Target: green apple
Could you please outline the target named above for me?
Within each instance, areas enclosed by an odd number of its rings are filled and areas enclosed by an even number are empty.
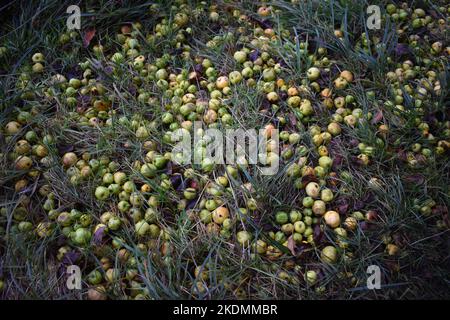
[[[111,230],[115,231],[120,229],[121,225],[121,221],[119,217],[115,216],[114,216],[110,218],[108,222],[108,228]]]
[[[184,192],[183,194],[184,196],[187,200],[191,200],[195,199],[196,195],[196,190],[193,188],[187,188]]]
[[[140,236],[145,236],[150,230],[150,226],[145,220],[141,220],[135,224],[135,229],[136,233]]]
[[[320,190],[320,187],[318,183],[314,182],[309,182],[311,183],[308,183],[305,189],[306,193],[309,197],[316,198],[318,198]]]
[[[276,223],[280,225],[286,224],[289,220],[288,214],[286,212],[280,211],[276,213],[275,218]]]
[[[83,246],[88,244],[91,239],[91,233],[88,229],[84,228],[78,228],[76,231],[71,234],[71,238],[72,240],[75,244]]]
[[[88,282],[93,285],[96,285],[101,283],[102,281],[102,276],[101,272],[97,270],[94,270],[90,272],[87,277],[87,282]]]
[[[252,238],[252,236],[250,232],[246,231],[242,230],[244,231],[241,231],[237,232],[236,237],[237,240],[239,244],[245,247],[249,245]]]
[[[303,197],[302,204],[305,208],[310,208],[312,207],[314,203],[314,199],[312,197],[309,196],[304,198]]]
[[[310,81],[314,81],[318,79],[320,75],[320,69],[319,69],[316,67],[312,67],[307,70],[307,76]]]
[[[140,171],[143,176],[147,178],[152,178],[156,176],[156,173],[157,169],[155,165],[154,164],[150,164],[146,163],[147,164],[142,165]]]
[[[333,246],[327,246],[321,250],[321,259],[326,263],[331,264],[336,262],[338,254],[336,248]]]
[[[247,58],[247,53],[244,51],[236,51],[233,56],[236,61],[236,62],[241,63],[241,64],[245,62]]]
[[[321,200],[325,201],[323,202],[328,202],[332,201],[334,197],[333,193],[330,189],[326,188],[321,191]]]
[[[317,278],[318,278],[316,271],[312,270],[310,270],[306,272],[304,278],[305,276],[305,281],[306,281],[308,285],[312,286],[313,285],[317,282]]]
[[[232,84],[236,84],[242,81],[242,76],[240,72],[238,71],[232,71],[229,75],[229,79]]]
[[[95,195],[97,199],[103,201],[107,199],[109,197],[110,193],[110,192],[108,188],[103,186],[98,186],[95,191]]]
[[[123,200],[118,203],[118,208],[120,212],[127,212],[130,208],[131,206],[129,202],[124,200]]]
[[[133,181],[126,181],[123,185],[123,190],[128,193],[131,194],[136,191],[136,186]]]
[[[243,77],[248,79],[249,78],[253,77],[253,69],[249,67],[247,67],[242,70],[242,75]]]
[[[302,221],[296,221],[294,224],[294,228],[295,232],[302,234],[305,232],[306,228],[306,224]]]

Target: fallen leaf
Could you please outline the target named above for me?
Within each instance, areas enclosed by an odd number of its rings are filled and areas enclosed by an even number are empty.
[[[415,157],[418,162],[418,163],[422,164],[426,164],[427,163],[427,159],[424,155],[420,154],[418,155],[415,156]]]
[[[259,51],[257,50],[252,51],[249,55],[249,59],[253,62],[259,57]]]
[[[362,167],[363,165],[364,167],[364,163],[363,160],[359,158],[356,156],[351,156],[350,161],[351,159],[351,163]]]
[[[306,253],[311,250],[311,245],[309,243],[305,243],[301,242],[297,247],[298,253],[296,256],[296,257],[300,257],[302,254]]]
[[[447,227],[450,227],[450,221],[449,216],[448,214],[444,214],[443,216],[443,220]]]
[[[292,124],[294,126],[298,125],[297,124],[297,119],[293,113],[289,113],[288,116],[290,124]]]
[[[204,71],[204,68],[202,64],[197,64],[194,66],[194,70],[197,74],[197,76],[202,75]],[[193,78],[192,80],[194,80]]]
[[[306,175],[301,178],[303,184],[305,185],[311,182],[316,182],[318,183],[319,181],[317,177],[315,175],[309,174],[310,175]]]
[[[338,171],[341,167],[343,164],[344,159],[342,155],[338,154],[335,154],[333,160],[332,164],[332,168],[334,171]]]
[[[374,210],[369,210],[366,215],[368,221],[371,222],[377,219],[378,217],[378,213]]]
[[[364,231],[369,229],[370,228],[370,224],[366,221],[364,221],[359,224],[361,229],[362,230]]]
[[[367,204],[373,202],[375,200],[375,196],[372,192],[368,192],[363,196],[362,201]]]
[[[102,241],[105,234],[105,231],[106,227],[102,226],[103,227],[100,227],[95,231],[93,239],[94,244],[97,245],[101,244]]]
[[[412,184],[419,185],[423,184],[425,181],[425,179],[423,175],[419,174],[411,174],[413,175],[409,175],[405,177],[404,178],[405,182]]]
[[[172,185],[174,189],[179,190],[179,188],[182,183],[183,178],[180,173],[179,175],[178,173],[171,176],[170,177],[171,185]]]
[[[357,147],[359,144],[360,143],[359,140],[353,138],[353,140],[352,138],[349,142],[349,146],[353,148]]]
[[[76,251],[72,250],[72,251],[67,252],[64,256],[62,260],[62,264],[65,265],[71,265],[75,264],[80,257],[80,253]]]
[[[60,143],[58,143],[56,147],[57,147],[58,152],[60,156],[62,156],[66,153],[70,152],[74,150],[74,146],[72,145]]]
[[[199,183],[195,180],[188,180],[188,181],[187,185],[188,184],[190,188],[194,188],[195,189],[199,188]]]
[[[438,205],[434,207],[432,211],[434,215],[440,215],[444,216],[448,214],[448,208],[446,206]]]
[[[349,201],[346,199],[338,199],[336,202],[337,208],[336,206],[337,211],[341,214],[346,214],[349,208]]]
[[[354,204],[353,209],[356,211],[358,211],[364,208],[365,204],[364,202],[360,200],[356,200]]]
[[[379,110],[373,118],[372,120],[372,124],[375,124],[379,122],[383,119],[383,114],[382,110]]]
[[[409,46],[405,44],[400,43],[396,46],[395,50],[395,54],[400,57],[411,54],[412,52],[412,51]]]
[[[91,41],[95,35],[96,31],[95,28],[91,27],[87,29],[84,35],[83,40],[84,47],[88,47]]]
[[[296,255],[295,248],[295,242],[292,235],[288,238],[287,245],[288,248],[292,254],[293,255],[295,256]]]
[[[314,227],[313,237],[314,241],[314,243],[319,244],[324,240],[324,233],[319,224]]]
[[[186,206],[186,210],[189,210],[195,208],[196,205],[198,200],[197,198],[194,199],[188,202]]]
[[[406,162],[407,162],[407,152],[404,150],[399,150],[397,154],[398,154],[398,157],[401,161]]]

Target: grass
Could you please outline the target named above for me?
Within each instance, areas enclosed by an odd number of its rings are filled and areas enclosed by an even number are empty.
[[[1,136],[0,221],[0,279],[5,284],[0,296],[4,299],[83,299],[90,285],[86,274],[96,269],[106,278],[108,268],[117,268],[121,281],[102,281],[111,299],[134,298],[170,299],[444,299],[449,297],[448,229],[449,181],[448,149],[443,155],[433,155],[416,166],[408,164],[403,155],[417,142],[434,151],[435,145],[418,128],[418,122],[428,121],[437,140],[445,140],[445,121],[449,121],[446,106],[448,95],[448,55],[431,57],[443,90],[426,97],[422,111],[414,105],[415,95],[401,86],[405,111],[394,108],[393,83],[386,80],[386,73],[399,67],[402,60],[396,56],[397,45],[408,41],[396,32],[397,23],[386,18],[380,31],[366,30],[365,1],[273,1],[266,3],[279,11],[265,20],[256,13],[260,4],[245,1],[219,2],[220,22],[210,22],[208,6],[186,1],[192,8],[190,31],[186,31],[191,58],[183,58],[176,46],[180,36],[173,28],[162,37],[148,37],[166,19],[169,26],[176,18],[178,1],[159,1],[159,9],[152,9],[149,1],[88,1],[81,4],[83,30],[72,32],[70,41],[62,45],[59,38],[65,33],[65,8],[72,3],[49,0],[21,2],[15,9],[10,3],[0,9],[3,23],[0,35],[0,44],[9,51],[0,61],[0,123],[2,128],[21,111],[36,113],[14,137]],[[117,35],[121,26],[139,21],[143,27],[135,34],[141,52],[151,64],[163,63],[169,72],[192,71],[205,57],[211,61],[220,76],[240,68],[232,54],[243,46],[260,50],[257,44],[249,42],[254,29],[269,23],[277,36],[266,51],[284,66],[281,75],[288,86],[310,86],[305,73],[314,63],[310,55],[320,56],[319,48],[326,48],[331,72],[320,83],[321,88],[333,86],[333,80],[341,70],[350,70],[356,78],[347,89],[333,91],[334,96],[353,95],[352,108],[358,107],[367,118],[355,127],[342,123],[342,132],[328,147],[332,157],[342,159],[336,166],[337,177],[327,180],[343,219],[355,212],[376,211],[378,218],[375,222],[358,224],[343,247],[332,228],[314,227],[314,245],[285,246],[271,237],[268,231],[281,231],[274,219],[276,212],[302,209],[303,190],[296,188],[299,180],[287,176],[288,167],[305,157],[309,166],[316,166],[319,155],[308,131],[314,123],[325,129],[335,111],[323,107],[319,93],[311,89],[304,95],[314,103],[315,115],[308,119],[281,99],[275,109],[268,102],[263,91],[244,82],[231,87],[231,94],[221,101],[233,120],[228,126],[221,122],[218,130],[263,128],[268,122],[300,135],[306,154],[296,151],[291,159],[281,160],[278,173],[267,177],[253,166],[241,171],[236,179],[226,172],[226,166],[219,164],[211,175],[196,169],[192,177],[186,174],[188,166],[171,165],[157,171],[156,178],[144,178],[136,162],[145,163],[148,151],[135,134],[137,127],[144,126],[150,131],[150,140],[161,155],[171,151],[171,144],[163,139],[168,127],[161,122],[162,115],[176,104],[152,79],[127,63],[115,64],[109,58],[115,52],[124,51]],[[152,197],[159,200],[156,223],[163,231],[159,236],[143,240],[137,237],[130,212],[119,212],[115,199],[102,202],[95,200],[94,190],[102,181],[104,173],[99,171],[75,184],[61,163],[61,155],[71,151],[90,154],[91,158],[108,157],[138,185],[147,184],[150,189],[141,195],[145,201]],[[104,236],[107,242],[98,245],[78,246],[67,240],[60,225],[47,237],[41,238],[30,232],[19,232],[17,226],[21,220],[31,222],[34,229],[40,222],[50,220],[43,207],[47,198],[39,193],[43,184],[49,185],[59,212],[77,209],[92,216],[93,224],[99,224],[103,213],[108,210],[123,219],[123,227]],[[11,154],[24,133],[31,129],[36,131],[49,153],[47,165],[36,160],[37,177],[26,176],[27,188],[16,193],[15,183],[25,176],[12,166]],[[211,232],[199,216],[202,199],[220,199],[235,217],[229,238]],[[79,63],[89,62],[93,80],[85,94],[77,94],[75,106],[66,101],[70,94],[51,81],[56,73],[81,79],[85,70]],[[82,99],[112,100],[111,126],[92,125],[84,118],[92,101]],[[274,260],[236,243],[235,234],[241,230],[252,232],[254,239],[264,240],[280,257]],[[74,262],[83,270],[83,291],[67,290],[65,267]],[[24,75],[31,71],[31,56],[38,51],[45,53],[47,63],[44,73],[23,82]],[[367,268],[370,264],[379,266],[382,274],[382,290],[367,290]],[[184,186],[197,182],[201,187],[194,202],[184,201],[182,187],[166,186],[167,179]],[[337,246],[340,259],[330,266],[319,258],[324,245]],[[369,165],[365,166],[355,157],[361,154],[358,143],[373,147]],[[317,270],[319,282],[311,287],[303,280],[307,270]],[[420,207],[431,199],[437,202],[430,216],[420,214]],[[227,176],[231,182],[228,191],[214,182],[218,176]],[[82,44],[85,32],[94,28],[96,35],[89,46]],[[401,248],[398,256],[385,253],[388,242]],[[258,209],[246,215],[239,212],[254,200]],[[391,131],[386,137],[380,136],[378,125],[387,124]],[[93,53],[93,44],[105,45],[102,54]],[[205,87],[196,93],[208,99],[212,96]],[[61,248],[70,252],[65,259],[57,259]],[[221,196],[213,196],[208,188],[213,184]],[[237,17],[241,14],[248,15],[248,26]],[[425,2],[436,9],[445,2]],[[419,84],[418,78],[408,82],[415,90]],[[371,40],[371,45],[363,46],[362,35]],[[132,280],[126,279],[130,270],[138,273]],[[27,207],[26,217],[19,217],[22,207]],[[54,141],[42,141],[45,135],[54,136]],[[336,37],[335,29],[342,30],[343,38]],[[448,32],[440,38],[448,45]],[[379,113],[383,116],[376,123],[372,121]],[[429,116],[440,117],[439,121],[427,120]],[[196,268],[205,278],[193,275]],[[388,1],[381,1],[383,14]],[[349,179],[340,174],[344,171],[349,172]],[[405,33],[414,34],[414,30],[405,28]],[[239,10],[239,15],[233,18],[233,10]],[[124,251],[131,258],[123,260]],[[254,80],[262,81],[260,73]]]

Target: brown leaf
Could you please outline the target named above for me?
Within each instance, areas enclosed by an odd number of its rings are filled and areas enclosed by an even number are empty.
[[[360,200],[356,200],[353,206],[353,209],[356,211],[358,211],[364,208],[365,204],[364,202]]]
[[[199,183],[197,182],[199,181],[194,180],[190,180],[188,184],[189,184],[190,187],[196,189],[200,187]]]
[[[363,197],[361,200],[365,203],[367,204],[373,202],[375,199],[375,195],[371,192],[367,192]]]
[[[337,211],[341,214],[346,214],[349,208],[349,203],[348,199],[341,198],[336,201],[336,206]]]
[[[61,143],[57,143],[56,148],[57,146],[58,153],[62,156],[66,153],[70,152],[74,150],[74,146],[72,145]]]
[[[195,208],[196,205],[198,200],[197,198],[194,199],[188,202],[186,206],[186,210],[189,210]]]
[[[378,217],[378,213],[374,210],[369,210],[366,214],[367,220],[370,222],[375,221]]]
[[[373,118],[372,120],[372,124],[375,124],[379,122],[383,119],[383,114],[382,110],[379,110]]]
[[[62,264],[67,265],[72,265],[76,263],[80,257],[82,255],[78,252],[73,250],[68,252],[63,256],[62,263]]]
[[[449,216],[448,214],[444,214],[443,216],[443,220],[447,227],[450,227],[450,221]]]
[[[348,144],[349,144],[350,147],[355,148],[357,147],[360,142],[356,139],[354,138],[350,140]]]
[[[303,184],[306,185],[311,182],[316,182],[318,183],[319,181],[317,177],[311,174],[307,175],[306,175],[301,178]]]
[[[448,214],[448,208],[446,206],[438,205],[434,207],[432,211],[434,215],[440,215],[444,216]]]
[[[103,226],[97,229],[94,234],[93,241],[95,245],[100,245],[102,242],[104,235],[105,237],[106,232],[106,228],[107,227]]]
[[[294,126],[298,125],[297,124],[297,119],[293,113],[292,112],[288,114],[288,116],[290,123]]]
[[[330,172],[329,179],[328,177],[327,181],[332,189],[336,189],[340,181],[339,180],[336,172]]]
[[[292,254],[293,255],[295,256],[296,255],[295,248],[295,242],[292,235],[288,238],[287,245],[288,248]]]
[[[87,29],[84,35],[83,40],[84,47],[88,47],[91,41],[95,35],[96,32],[95,28],[92,27]]]
[[[182,185],[183,179],[182,175],[177,173],[178,174],[171,175],[170,178],[171,184],[174,189],[179,190],[184,189],[184,186],[183,186]],[[183,187],[181,188],[179,187],[181,186]]]
[[[394,233],[392,236],[393,240],[396,245],[401,247],[402,246],[404,245],[405,241],[404,236],[400,233]]]
[[[412,184],[419,185],[423,184],[425,181],[425,179],[423,175],[419,174],[412,174],[405,177],[404,178],[405,182]]]
[[[401,161],[406,162],[407,162],[407,152],[404,150],[399,150],[398,153],[398,157]]]
[[[332,164],[332,168],[334,171],[338,171],[342,166],[344,160],[343,156],[339,154],[335,154],[333,160]]]
[[[364,164],[363,160],[359,158],[356,156],[351,156],[351,158],[350,159],[352,164],[359,166],[364,166]]]
[[[296,256],[297,258],[310,251],[311,249],[311,245],[309,243],[305,243],[301,242],[297,247],[298,253]]]
[[[415,156],[415,157],[417,161],[421,164],[425,164],[427,163],[427,159],[424,155],[420,154],[418,155]]]
[[[313,238],[315,243],[320,244],[324,239],[324,233],[319,224],[314,227]]]
[[[397,261],[389,260],[385,260],[384,264],[388,267],[387,268],[394,272],[398,272],[400,268],[399,265]]]
[[[429,12],[432,17],[437,20],[440,18],[440,17],[436,11],[437,10],[430,10]]]
[[[166,173],[170,175],[174,173],[174,164],[170,161],[169,161],[166,167],[167,169],[166,168]]]
[[[369,229],[371,225],[366,221],[364,221],[360,223],[360,227],[362,231],[363,230],[364,231]]]

